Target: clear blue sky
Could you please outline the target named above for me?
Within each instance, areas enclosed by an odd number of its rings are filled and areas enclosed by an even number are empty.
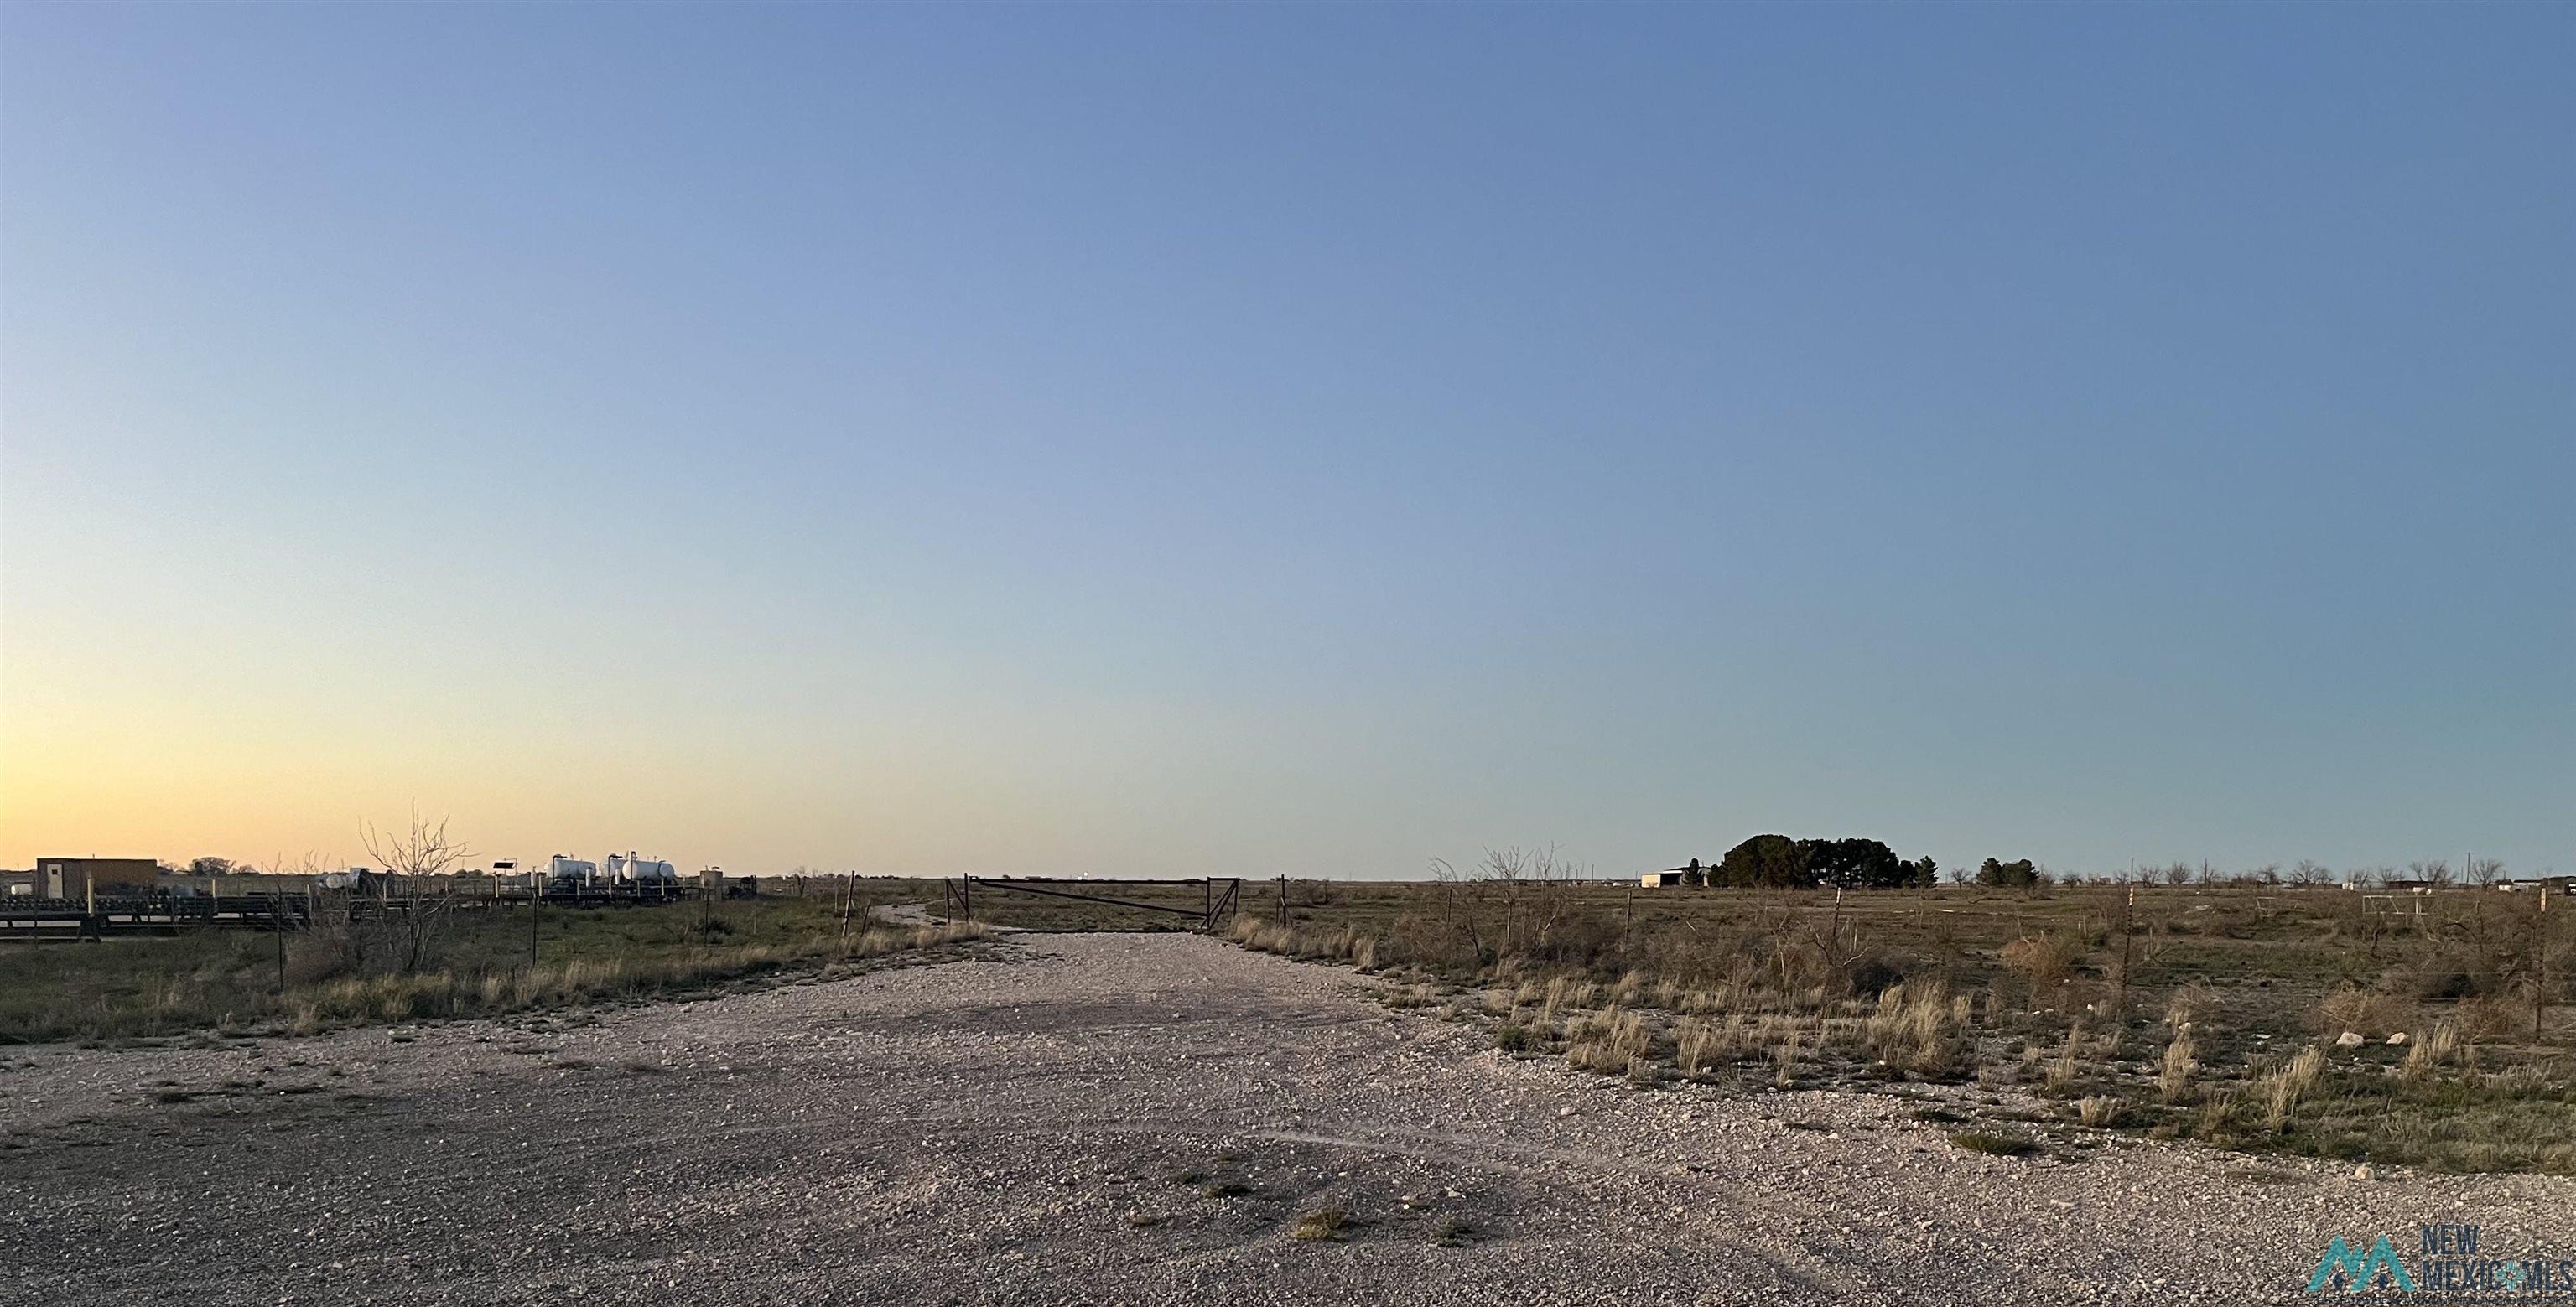
[[[2576,10],[2564,6],[1470,7],[113,6],[12,4],[0,23],[0,864],[53,852],[353,852],[355,823],[422,803],[499,857],[627,848],[740,869],[1405,875],[1488,844],[1552,842],[1609,872],[1664,866],[1758,832],[1874,835],[1952,865],[1992,854],[2094,872],[2134,858],[2375,864],[2476,852],[2531,871],[2576,860]]]

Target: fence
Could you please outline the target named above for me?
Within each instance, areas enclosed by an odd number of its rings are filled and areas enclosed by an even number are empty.
[[[1065,882],[1034,878],[963,876],[943,881],[943,917],[949,921],[973,921],[975,891],[1017,893],[1197,918],[1200,929],[1213,932],[1235,912],[1240,896],[1241,878],[1122,879],[1111,882]],[[1064,884],[1137,886],[1146,885],[1200,886],[1202,890],[1201,903],[1195,907],[1147,902],[1056,888]]]

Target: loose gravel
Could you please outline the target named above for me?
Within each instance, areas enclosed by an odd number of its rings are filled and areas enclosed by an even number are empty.
[[[1199,936],[1016,936],[977,960],[569,1017],[126,1050],[0,1049],[0,1303],[854,1303],[1989,1304],[2297,1302],[2327,1238],[2390,1238],[2411,1258],[2419,1223],[2476,1222],[2491,1254],[2575,1256],[2576,1180],[2536,1177],[2380,1176],[2110,1136],[2081,1156],[1991,1157],[1959,1149],[1901,1098],[1841,1091],[1728,1097],[1694,1087],[1645,1090],[1493,1051],[1475,1028],[1381,1006],[1354,973],[1248,953]]]

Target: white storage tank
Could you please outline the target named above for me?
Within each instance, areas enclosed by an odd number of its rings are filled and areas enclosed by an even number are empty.
[[[599,868],[595,862],[575,859],[559,854],[551,857],[548,868],[548,878],[559,883],[590,883],[598,878]]]
[[[607,865],[607,875],[611,880],[627,883],[676,883],[678,878],[674,865],[667,861],[641,859],[631,851],[628,855],[610,855]]]

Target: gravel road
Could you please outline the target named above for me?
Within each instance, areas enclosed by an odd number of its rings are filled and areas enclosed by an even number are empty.
[[[2080,1161],[1995,1159],[1959,1151],[1892,1097],[1826,1092],[1727,1098],[1699,1089],[1644,1090],[1494,1053],[1473,1029],[1379,1006],[1352,972],[1254,955],[1196,936],[1016,936],[983,959],[551,1020],[454,1024],[198,1047],[0,1049],[0,1302],[15,1303],[1175,1303],[2228,1303],[2296,1301],[2328,1237],[2390,1237],[2411,1262],[2421,1222],[2476,1222],[2489,1254],[2576,1256],[2576,1180],[2411,1176],[2356,1182],[2341,1168],[2278,1166],[2250,1179],[2244,1159],[2186,1147],[2117,1140]],[[1348,1216],[1337,1240],[1293,1238],[1299,1215],[1330,1207]]]

